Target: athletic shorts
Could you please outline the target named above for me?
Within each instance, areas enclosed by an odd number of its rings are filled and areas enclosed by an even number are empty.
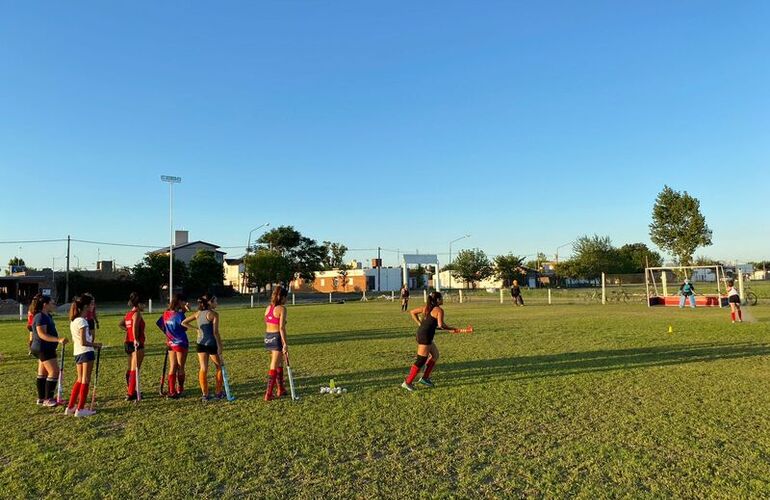
[[[169,347],[170,351],[181,353],[187,353],[188,351],[188,346],[183,346],[173,345]]]
[[[435,330],[432,333],[428,332],[422,332],[418,331],[416,336],[418,345],[432,345],[435,334]]]
[[[203,353],[211,355],[217,355],[218,351],[217,345],[212,346],[200,344],[196,344],[198,353]]]
[[[728,297],[728,303],[740,304],[741,303],[740,296],[738,295],[732,295]]]
[[[48,361],[52,359],[57,359],[57,353],[56,349],[44,349],[38,351],[33,349],[32,353],[42,362]]]
[[[77,364],[81,364],[89,362],[93,362],[95,359],[95,352],[93,351],[88,351],[81,354],[75,356],[75,363]]]
[[[266,350],[271,351],[277,351],[279,352],[283,350],[283,346],[281,338],[280,333],[274,332],[276,333],[266,333],[265,335],[264,342]]]
[[[135,344],[132,342],[125,342],[124,345],[124,350],[127,355],[130,355],[134,353],[137,349],[135,348]],[[144,350],[144,344],[140,343],[138,350]]]
[[[87,321],[89,328],[90,331],[93,332],[95,331],[95,320],[93,319],[88,319]]]

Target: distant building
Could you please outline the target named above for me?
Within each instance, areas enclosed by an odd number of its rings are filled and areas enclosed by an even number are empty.
[[[174,255],[174,259],[179,260],[189,265],[192,258],[199,250],[204,250],[213,252],[216,259],[220,264],[224,264],[224,257],[226,253],[219,250],[220,246],[198,240],[199,241],[189,242],[189,235],[188,231],[177,230],[175,233],[175,242],[173,250]],[[148,252],[147,255],[168,255],[169,251],[169,247],[165,247]]]
[[[0,300],[13,300],[20,303],[28,304],[35,295],[40,292],[49,295],[53,293],[53,272],[44,270],[39,272],[32,272],[16,273],[12,276],[8,276],[0,277]]]
[[[307,283],[302,280],[293,280],[292,285],[292,290],[308,292],[316,292],[321,293],[336,292],[345,293],[349,292],[378,291],[384,292],[397,291],[401,288],[402,282],[401,267],[364,268],[360,263],[353,261],[351,265],[352,269],[318,271],[314,273],[315,280]]]
[[[246,284],[244,279],[245,267],[244,258],[234,258],[232,259],[224,259],[224,285],[229,286],[240,293],[246,293]]]

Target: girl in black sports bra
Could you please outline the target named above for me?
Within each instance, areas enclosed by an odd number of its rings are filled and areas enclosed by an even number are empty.
[[[416,337],[418,345],[416,360],[412,366],[409,374],[401,385],[405,389],[411,392],[415,390],[413,382],[420,370],[425,366],[424,373],[418,382],[429,387],[435,387],[430,378],[431,373],[439,356],[439,351],[433,340],[437,329],[450,330],[454,329],[444,323],[444,312],[441,307],[443,300],[441,293],[434,291],[429,294],[427,302],[424,308],[417,308],[410,311],[412,319],[419,325]]]

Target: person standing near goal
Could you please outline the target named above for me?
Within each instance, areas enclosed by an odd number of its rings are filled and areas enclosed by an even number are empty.
[[[734,280],[730,279],[726,282],[728,287],[727,296],[728,300],[731,310],[731,315],[732,323],[736,323],[736,315],[738,322],[743,322],[742,318],[741,303],[739,292],[735,289],[734,284]]]
[[[84,408],[88,397],[89,386],[95,358],[95,349],[101,348],[101,344],[94,342],[94,335],[89,326],[87,318],[88,312],[91,308],[92,299],[90,295],[85,294],[80,297],[75,297],[71,305],[69,314],[70,324],[70,329],[77,372],[77,380],[73,386],[69,402],[65,411],[65,415],[73,415],[77,417],[87,417],[95,414],[95,411]]]
[[[141,368],[145,352],[144,350],[145,338],[145,321],[142,315],[144,305],[138,293],[132,292],[129,297],[128,305],[130,309],[119,323],[120,328],[126,332],[124,343],[124,350],[128,357],[126,375],[127,392],[126,401],[135,401],[137,398],[137,373]]]
[[[400,292],[401,306],[401,311],[405,313],[408,309],[409,296],[410,296],[409,290],[407,284],[403,284]]]
[[[685,279],[679,289],[680,293],[679,309],[684,308],[686,300],[689,300],[690,305],[691,309],[696,307],[695,294],[695,288],[689,279]]]
[[[215,310],[218,305],[217,299],[214,295],[204,294],[198,300],[198,311],[184,320],[183,325],[188,329],[193,321],[198,321],[197,351],[200,365],[198,378],[202,394],[201,400],[205,402],[213,399],[209,393],[209,389],[207,376],[209,360],[213,362],[216,367],[216,398],[222,400],[225,396],[223,390],[223,380],[221,356],[222,352],[222,345],[219,330],[219,314]]]
[[[413,384],[414,380],[424,366],[424,373],[418,382],[429,387],[435,387],[430,378],[433,369],[439,357],[439,350],[433,341],[436,329],[455,330],[444,323],[443,298],[440,292],[435,291],[428,294],[428,301],[423,308],[417,308],[410,311],[411,317],[418,325],[416,337],[418,345],[416,359],[401,387],[411,392],[416,390]]]
[[[521,294],[521,290],[519,284],[517,280],[513,280],[511,288],[511,294],[513,302],[515,306],[524,306],[524,302]]]
[[[185,379],[185,367],[189,346],[189,342],[183,322],[185,318],[185,313],[190,309],[187,300],[182,294],[174,294],[168,307],[156,324],[165,333],[169,350],[168,397],[174,399],[179,397],[183,394]]]
[[[264,397],[264,401],[270,401],[276,397],[280,398],[286,393],[283,376],[283,355],[287,353],[286,328],[287,314],[285,304],[288,289],[279,284],[273,291],[270,304],[265,311],[264,319],[266,326],[266,331],[264,341],[265,347],[270,353],[270,360],[267,387]],[[273,394],[277,382],[278,387],[277,394]]]

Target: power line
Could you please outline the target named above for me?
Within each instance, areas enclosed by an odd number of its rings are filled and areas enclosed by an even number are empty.
[[[54,239],[32,240],[28,240],[6,241],[0,241],[0,244],[21,244],[44,243],[61,242],[65,242],[68,240],[65,238],[61,239]]]

